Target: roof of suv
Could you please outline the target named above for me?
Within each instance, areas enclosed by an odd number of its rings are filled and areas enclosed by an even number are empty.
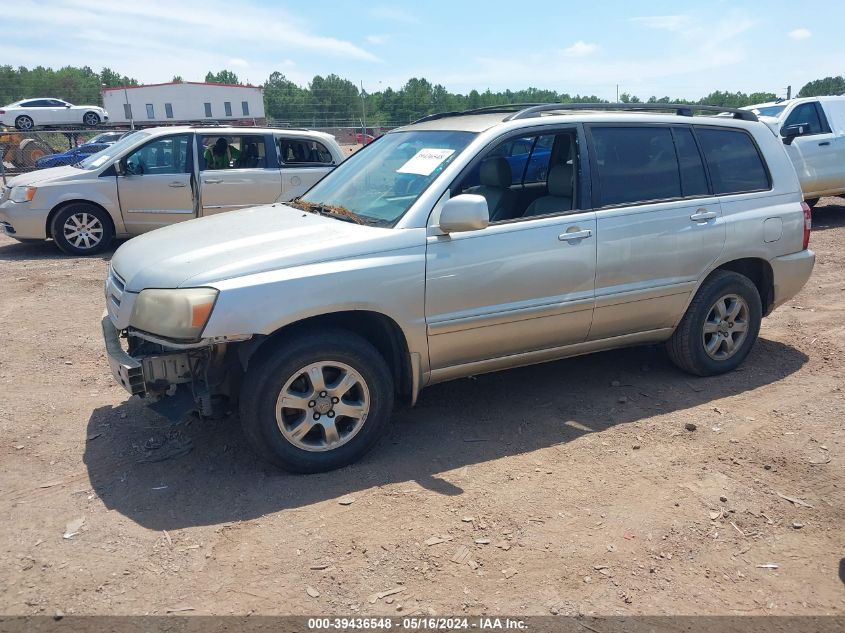
[[[325,132],[305,129],[283,128],[277,128],[233,126],[203,125],[176,125],[174,126],[164,126],[147,128],[143,131],[153,134],[162,134],[171,133],[175,131],[193,131],[210,135],[232,136],[249,133],[274,134],[302,136],[304,135],[322,138],[330,138],[334,140],[334,136]]]
[[[558,122],[578,115],[578,120],[647,122],[679,123],[692,118],[695,110],[712,116],[695,116],[696,121],[721,125],[727,120],[757,121],[757,116],[751,111],[728,108],[679,104],[600,104],[514,104],[459,112],[430,115],[396,130],[448,130],[474,132],[481,132],[506,122],[519,121],[537,123],[540,118],[547,124],[549,117]]]

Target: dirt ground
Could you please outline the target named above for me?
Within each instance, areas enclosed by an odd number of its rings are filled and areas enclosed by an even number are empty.
[[[739,371],[715,378],[691,378],[672,367],[660,347],[629,349],[457,381],[425,390],[417,408],[398,410],[388,436],[360,463],[336,472],[312,476],[291,476],[261,463],[247,450],[236,418],[169,425],[112,382],[99,327],[108,257],[78,260],[60,255],[52,244],[20,244],[0,236],[0,614],[230,614],[797,614],[844,614],[845,591],[845,204],[832,198],[817,208],[811,245],[819,255],[813,277],[799,296],[765,320],[757,348]]]

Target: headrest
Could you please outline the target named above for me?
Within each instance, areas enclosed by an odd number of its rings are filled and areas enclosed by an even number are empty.
[[[548,180],[548,191],[550,196],[570,198],[572,195],[572,174],[573,172],[572,165],[566,164],[557,164],[552,167],[549,173]]]
[[[480,170],[480,181],[482,185],[501,188],[507,188],[511,186],[512,182],[512,174],[510,166],[506,159],[502,157],[487,158],[482,162]]]

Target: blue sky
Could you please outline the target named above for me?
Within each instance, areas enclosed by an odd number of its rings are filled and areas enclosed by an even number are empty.
[[[93,2],[82,0],[6,0],[4,14],[28,17],[5,32],[0,64],[35,66],[88,65],[99,71],[104,65],[148,83],[168,81],[175,74],[187,80],[202,80],[206,71],[227,68],[254,83],[261,83],[276,69],[303,86],[316,74],[334,73],[363,85],[369,91],[401,86],[409,77],[422,76],[453,91],[535,87],[614,98],[618,82],[620,91],[647,96],[700,97],[716,89],[783,93],[789,83],[796,92],[807,80],[845,73],[844,3],[733,0],[702,3],[610,1],[576,2],[469,2],[433,0],[403,3],[223,1],[217,0],[149,0]]]

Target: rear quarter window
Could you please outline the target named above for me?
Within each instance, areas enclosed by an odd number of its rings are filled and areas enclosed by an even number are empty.
[[[756,145],[748,133],[742,130],[717,129],[700,126],[695,130],[709,170],[714,193],[720,195],[765,190],[772,188],[767,169]]]

